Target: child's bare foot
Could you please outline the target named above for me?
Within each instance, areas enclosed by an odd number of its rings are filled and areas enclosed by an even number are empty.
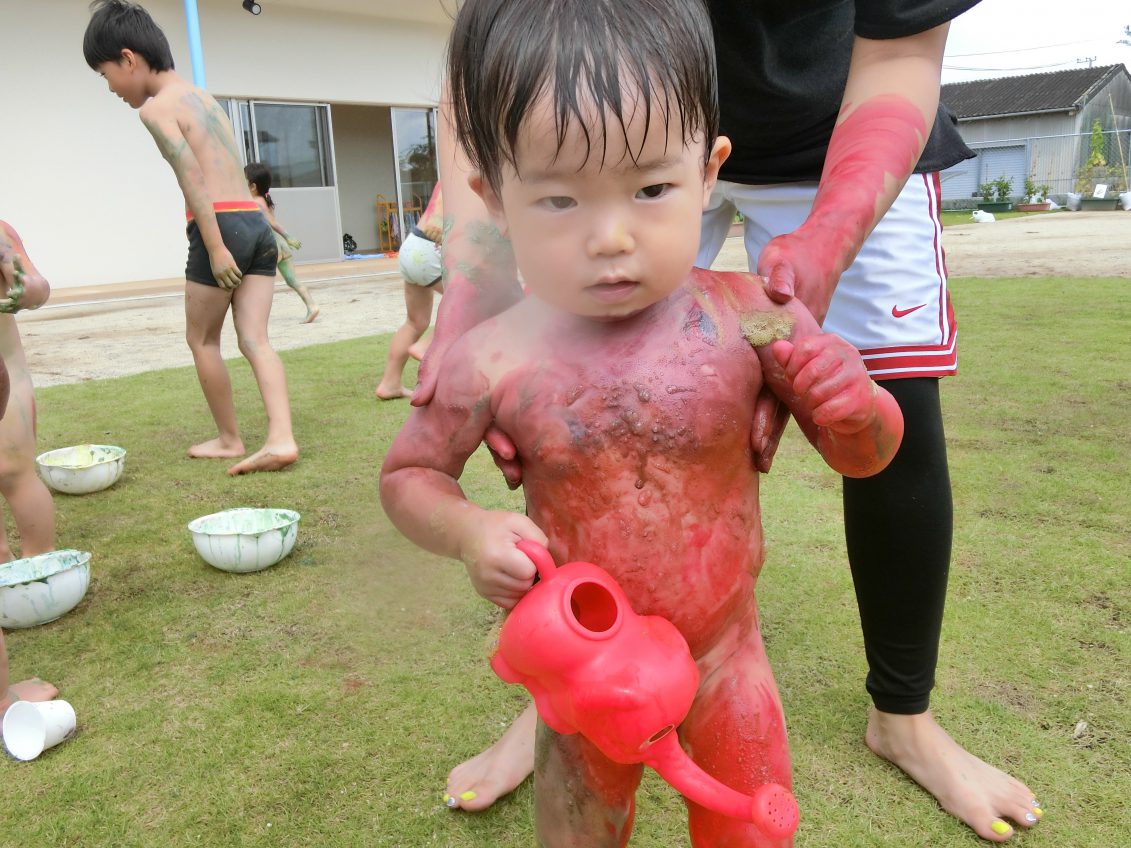
[[[262,471],[275,471],[280,470],[294,463],[299,457],[297,446],[292,443],[288,446],[281,446],[277,447],[266,445],[255,453],[228,469],[228,474],[233,476]]]
[[[494,744],[474,757],[456,766],[449,774],[444,802],[450,807],[474,812],[486,809],[497,800],[515,789],[532,773],[534,766],[534,747],[537,717],[535,709],[531,703]]]
[[[422,361],[426,353],[430,340],[415,343],[408,348],[407,353],[414,359],[418,361]]]
[[[395,388],[390,389],[379,383],[375,393],[378,400],[392,400],[404,398],[408,398],[412,396],[412,390],[398,384]]]
[[[914,715],[898,715],[872,709],[864,741],[874,753],[897,766],[933,796],[944,809],[962,821],[983,838],[995,842],[1004,842],[1015,833],[1010,821],[1026,828],[1033,826],[1043,814],[1032,792],[1022,783],[979,759],[960,746],[939,726],[930,712]]]
[[[320,315],[320,308],[317,306],[312,306],[302,322],[304,324],[312,323]]]
[[[238,440],[233,441],[224,439],[220,437],[216,438],[194,445],[188,449],[188,455],[193,458],[231,458],[241,456],[246,452],[242,441]]]
[[[52,700],[58,695],[58,690],[54,685],[36,678],[32,678],[11,685],[7,693],[0,700],[0,718],[4,715],[11,704],[18,700],[40,702]]]

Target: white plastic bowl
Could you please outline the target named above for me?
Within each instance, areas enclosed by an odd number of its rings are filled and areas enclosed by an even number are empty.
[[[30,627],[55,620],[75,607],[83,598],[89,586],[91,553],[82,551],[66,549],[20,559],[0,565],[0,628],[14,629]]]
[[[47,485],[56,491],[68,494],[86,494],[106,489],[119,480],[123,473],[126,450],[116,446],[88,444],[57,449],[40,454],[35,460],[40,473]]]
[[[300,513],[291,510],[271,508],[236,508],[197,518],[187,525],[198,553],[211,565],[224,571],[242,573],[262,570],[280,561],[290,553],[296,542]]]

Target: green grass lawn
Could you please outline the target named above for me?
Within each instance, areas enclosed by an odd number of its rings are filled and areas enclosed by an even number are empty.
[[[381,454],[408,411],[407,403],[375,403],[372,394],[388,341],[383,337],[285,352],[302,461],[286,473],[227,479],[223,462],[189,461],[184,448],[210,433],[210,418],[190,367],[39,391],[41,449],[93,441],[127,447],[126,476],[111,490],[83,497],[56,496],[60,545],[93,551],[91,589],[81,605],[55,623],[7,634],[15,679],[36,674],[57,684],[78,713],[79,735],[31,763],[0,760],[0,846],[531,846],[533,842],[529,784],[484,815],[452,814],[440,803],[447,770],[491,742],[524,703],[523,692],[495,680],[486,663],[487,637],[498,615],[473,594],[460,565],[422,553],[397,536],[379,509],[376,487]],[[1065,848],[1113,848],[1131,843],[1131,713],[1127,702],[1131,649],[1131,494],[1128,449],[1131,391],[1129,280],[955,279],[953,293],[960,321],[961,375],[943,382],[957,519],[952,577],[934,707],[943,724],[971,749],[1030,783],[1047,811],[1041,826],[1011,844]],[[841,533],[839,482],[793,430],[763,488],[769,558],[758,587],[764,628],[788,719],[803,821],[796,845],[809,848],[984,845],[942,811],[917,787],[863,748],[864,659]],[[238,576],[211,569],[195,553],[184,524],[207,512],[242,505],[291,507],[303,513],[298,545],[286,561],[263,572]],[[682,805],[672,790],[650,775],[641,790],[634,845],[687,846]],[[242,359],[231,366],[246,442],[258,446],[265,426],[251,374]],[[488,506],[519,507],[481,451],[464,477],[470,495]]]
[[[968,224],[973,223],[971,210],[955,211],[944,211],[940,213],[940,219],[944,228],[959,224]],[[1000,221],[1012,218],[1027,217],[1035,215],[1044,215],[1063,210],[1051,210],[1039,212],[1025,212],[1013,211],[993,213],[996,220]]]

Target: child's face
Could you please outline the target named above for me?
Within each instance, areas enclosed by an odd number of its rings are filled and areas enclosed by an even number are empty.
[[[103,62],[98,66],[97,71],[107,82],[110,91],[118,96],[134,109],[140,108],[150,96],[146,88],[146,75],[141,71],[149,69],[142,59],[128,49],[124,49],[120,60]]]
[[[561,309],[583,316],[602,319],[628,317],[662,300],[685,282],[698,251],[700,218],[731,145],[724,137],[716,142],[705,167],[703,141],[686,144],[678,121],[666,122],[661,110],[653,108],[646,136],[643,108],[636,108],[624,134],[614,116],[608,116],[608,139],[600,138],[600,122],[586,115],[592,146],[587,158],[583,132],[574,120],[559,152],[553,117],[543,100],[523,123],[516,148],[518,172],[505,165],[498,195],[483,181],[472,182],[511,241],[522,280],[531,293]],[[635,163],[629,151],[638,152]]]

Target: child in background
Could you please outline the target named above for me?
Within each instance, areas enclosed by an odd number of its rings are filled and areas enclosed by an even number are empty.
[[[448,75],[458,137],[476,170],[471,183],[491,214],[496,229],[477,236],[496,247],[500,268],[513,255],[529,297],[462,335],[445,358],[432,404],[414,410],[386,456],[381,483],[382,504],[395,525],[414,542],[435,553],[462,559],[478,593],[508,610],[529,590],[536,568],[514,545],[523,538],[547,545],[556,560],[598,562],[619,581],[636,613],[669,618],[685,637],[703,675],[700,690],[678,734],[693,760],[723,783],[748,794],[766,782],[792,783],[783,715],[758,628],[754,585],[764,559],[756,469],[750,439],[754,400],[764,385],[776,392],[829,465],[842,475],[867,476],[883,470],[901,443],[902,419],[893,398],[869,379],[858,352],[837,336],[823,333],[800,300],[775,305],[756,276],[691,270],[698,247],[698,222],[731,145],[719,131],[712,30],[704,7],[688,0],[558,0],[551,15],[534,0],[466,0],[452,30]],[[614,764],[580,735],[559,735],[540,723],[536,757],[536,827],[541,846],[623,846],[630,836],[641,766]],[[491,426],[510,438],[522,463],[527,515],[482,509],[467,501],[456,481]],[[785,846],[752,826],[688,803],[693,846]]]
[[[0,490],[11,511],[20,540],[20,553],[23,558],[55,550],[55,511],[52,496],[38,475],[35,464],[36,448],[36,410],[33,386],[14,313],[22,309],[36,309],[49,298],[50,287],[29,257],[18,233],[6,222],[0,220],[0,250],[5,255],[1,262],[8,295],[0,300],[0,355],[7,370],[10,387],[6,412],[0,423]],[[0,533],[0,563],[14,558],[5,533]]]
[[[7,482],[11,477],[10,468],[21,481],[17,498],[21,507],[12,509],[21,535],[22,553],[26,556],[54,549],[54,506],[46,487],[34,475],[34,400],[21,344],[12,314],[22,308],[36,308],[47,300],[50,291],[48,283],[36,270],[15,230],[5,222],[0,221],[0,314],[0,352],[0,470],[0,474]],[[10,684],[8,659],[3,632],[0,630],[0,719],[16,700],[51,701],[58,693],[56,686],[36,678]],[[24,508],[38,501],[19,470],[28,464],[46,500],[39,500],[40,517],[31,516],[31,524]],[[5,534],[1,534],[0,563],[13,559]],[[11,392],[9,388],[9,363],[14,359],[18,359],[12,370]],[[22,419],[14,428],[9,428],[9,418]],[[16,402],[17,410],[8,405],[10,397]],[[10,498],[9,489],[4,489],[5,498]]]
[[[375,391],[376,396],[380,401],[411,397],[412,392],[402,384],[403,370],[410,356],[419,360],[423,357],[427,345],[420,341],[431,323],[434,293],[442,294],[444,290],[440,249],[443,232],[443,206],[441,188],[438,182],[433,190],[428,204],[418,221],[403,241],[398,252],[398,266],[404,281],[403,285],[406,308],[406,319],[390,340],[385,371]]]
[[[290,251],[301,249],[301,242],[287,234],[274,215],[275,204],[269,194],[272,182],[270,169],[264,164],[256,162],[245,165],[244,172],[253,198],[259,206],[275,234],[278,251],[277,267],[286,284],[299,295],[306,307],[307,313],[302,323],[312,323],[318,316],[321,310],[315,304],[307,288],[297,281],[291,261],[293,255]]]
[[[230,378],[221,353],[220,338],[227,313],[231,308],[240,350],[252,367],[267,415],[267,436],[263,448],[227,469],[230,475],[283,469],[299,459],[293,434],[285,368],[267,339],[278,253],[272,230],[250,194],[227,115],[211,95],[177,75],[166,36],[143,8],[126,0],[95,0],[82,47],[88,65],[106,79],[110,90],[134,109],[173,169],[185,199],[189,242],[185,293],[186,335],[201,386],[219,435],[189,448],[188,455],[197,458],[236,458],[246,453],[235,414]]]

